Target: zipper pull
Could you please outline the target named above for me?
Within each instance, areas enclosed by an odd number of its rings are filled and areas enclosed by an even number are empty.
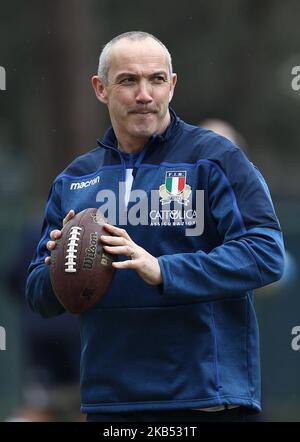
[[[135,166],[132,171],[133,180],[134,179],[135,179],[137,173],[137,169]]]

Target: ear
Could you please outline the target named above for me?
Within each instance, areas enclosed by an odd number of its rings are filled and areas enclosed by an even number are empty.
[[[177,74],[173,73],[172,76],[170,84],[170,85],[169,101],[170,103],[173,97],[174,91],[176,85],[177,79]]]
[[[97,76],[99,75],[96,75],[91,78],[91,82],[97,98],[103,103],[107,104],[108,100],[107,90],[105,85],[102,79]]]

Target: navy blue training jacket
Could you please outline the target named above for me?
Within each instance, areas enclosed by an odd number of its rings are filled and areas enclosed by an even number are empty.
[[[94,307],[80,315],[82,347],[81,366],[81,408],[84,413],[201,408],[232,404],[246,406],[260,412],[260,375],[258,326],[253,304],[252,290],[278,280],[283,275],[284,249],[281,231],[265,181],[257,169],[245,156],[241,150],[226,139],[210,131],[186,124],[171,110],[172,122],[164,134],[152,136],[140,154],[132,155],[119,152],[113,129],[109,129],[96,148],[75,159],[54,181],[47,202],[41,238],[29,269],[26,293],[31,308],[46,318],[65,312],[52,290],[48,269],[43,260],[49,253],[45,247],[52,229],[61,229],[63,219],[71,208],[78,212],[86,208],[103,206],[98,191],[109,189],[115,192],[117,211],[115,224],[125,228],[134,241],[158,258],[163,278],[163,285],[151,286],[144,282],[134,270],[118,270],[106,295]],[[125,181],[126,168],[133,168],[135,177],[131,191],[142,188],[150,199],[150,191],[159,192],[160,199],[155,211],[149,203],[149,212],[138,225],[120,225],[123,195],[119,190],[119,183]],[[202,191],[203,198],[198,215],[204,218],[202,235],[186,235],[187,224],[195,216],[196,190]],[[187,212],[180,217],[175,204]],[[134,207],[134,200],[128,203],[127,212]],[[186,200],[180,200],[184,188]]]

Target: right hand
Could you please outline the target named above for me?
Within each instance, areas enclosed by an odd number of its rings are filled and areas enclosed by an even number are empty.
[[[55,229],[57,230],[53,230],[50,232],[50,236],[51,240],[47,242],[46,247],[50,252],[56,247],[56,240],[58,240],[61,236],[61,230]],[[75,216],[75,212],[72,208],[72,211],[71,209],[63,220],[63,226]],[[51,258],[52,257],[48,256],[45,259],[45,264],[50,265],[51,263]]]

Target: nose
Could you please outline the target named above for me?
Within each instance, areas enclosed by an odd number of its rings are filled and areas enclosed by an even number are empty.
[[[147,104],[151,102],[152,102],[153,99],[151,93],[151,85],[149,84],[145,81],[141,81],[138,86],[138,92],[137,90],[136,100],[138,103]]]

